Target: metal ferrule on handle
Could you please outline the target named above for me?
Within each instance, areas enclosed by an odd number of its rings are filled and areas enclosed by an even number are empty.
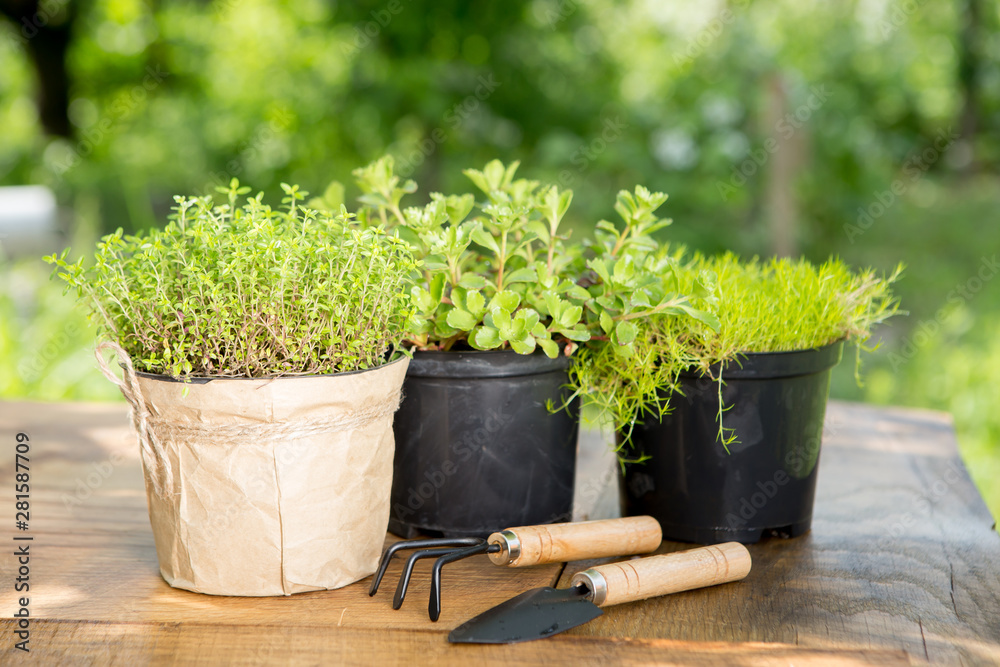
[[[495,564],[513,567],[524,567],[538,564],[648,553],[659,547],[662,537],[660,526],[654,518],[647,516],[639,516],[607,520],[517,527],[491,534],[487,541],[492,545],[499,545],[500,550],[488,555]]]
[[[751,569],[750,553],[739,543],[731,542],[663,555],[652,556],[599,566],[578,573],[571,579],[571,586],[583,585],[587,587],[591,601],[599,607],[608,606],[709,586],[736,581],[745,578]]]

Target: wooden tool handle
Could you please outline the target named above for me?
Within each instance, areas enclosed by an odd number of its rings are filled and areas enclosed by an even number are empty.
[[[599,566],[578,573],[573,577],[571,585],[585,584],[593,594],[593,602],[599,606],[609,606],[687,590],[740,580],[747,576],[751,568],[751,557],[746,548],[739,543],[732,542],[668,554],[652,556]]]
[[[519,527],[492,534],[488,539],[489,544],[501,544],[501,552],[488,554],[494,563],[514,567],[524,567],[538,564],[647,553],[658,548],[662,540],[661,528],[654,518],[646,516],[616,519]]]

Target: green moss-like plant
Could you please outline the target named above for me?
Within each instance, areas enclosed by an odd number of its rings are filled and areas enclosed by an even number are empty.
[[[739,362],[740,354],[814,349],[843,340],[857,343],[859,369],[861,353],[874,326],[898,312],[898,302],[890,290],[902,271],[902,266],[886,277],[870,269],[855,271],[836,258],[817,266],[803,259],[741,260],[731,253],[712,258],[697,254],[684,261],[682,252],[674,252],[669,279],[678,292],[692,295],[692,306],[710,312],[718,318],[718,326],[709,326],[697,319],[653,317],[641,320],[632,357],[621,357],[601,348],[582,356],[574,371],[574,384],[589,388],[590,397],[613,419],[615,427],[627,444],[635,421],[647,413],[661,416],[669,410],[669,396],[678,389],[680,372],[695,369],[722,383],[721,369]],[[720,439],[725,445],[733,440],[722,431],[720,412]]]
[[[691,261],[680,265],[678,276],[681,285],[692,284],[705,274],[711,275],[717,286],[715,312],[719,320],[719,329],[710,329],[693,322],[658,320],[655,324],[685,342],[689,354],[697,359],[696,366],[707,373],[710,366],[735,360],[740,353],[791,351],[819,348],[843,339],[863,344],[870,338],[872,328],[898,312],[898,300],[892,294],[891,287],[903,271],[900,265],[888,276],[881,276],[871,269],[855,271],[837,258],[817,266],[803,259],[740,260],[732,252],[716,257],[695,256]]]
[[[120,231],[105,237],[98,246],[94,264],[85,267],[83,259],[67,262],[68,250],[45,259],[56,266],[55,272],[90,308],[103,336],[118,343],[132,357],[136,370],[179,377],[265,377],[342,372],[372,368],[385,363],[389,350],[398,349],[410,315],[409,280],[416,266],[407,244],[376,226],[359,226],[343,208],[338,214],[311,210],[298,204],[307,194],[285,184],[281,211],[264,204],[262,192],[238,207],[237,201],[250,191],[233,180],[229,188],[220,188],[227,201],[217,205],[210,196],[195,198],[178,197],[167,227],[127,237]]]

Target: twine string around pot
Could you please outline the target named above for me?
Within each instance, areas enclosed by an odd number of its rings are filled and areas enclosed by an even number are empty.
[[[160,415],[155,415],[147,408],[130,356],[115,342],[101,342],[95,351],[102,373],[119,388],[131,407],[132,422],[140,441],[144,460],[156,492],[162,496],[164,489],[164,480],[173,480],[171,465],[162,442],[181,441],[191,444],[213,446],[259,446],[281,441],[294,441],[323,434],[360,429],[374,422],[390,416],[397,410],[402,397],[401,387],[384,396],[348,411],[344,411],[329,417],[306,419],[284,422],[222,424],[182,422]],[[105,350],[111,351],[122,362],[123,378],[119,379],[111,369],[103,354]]]
[[[151,416],[141,392],[137,377],[130,355],[115,342],[105,341],[98,344],[94,352],[101,371],[108,380],[117,385],[131,408],[131,420],[138,437],[144,463],[155,491],[160,496],[164,495],[164,481],[173,479],[170,461],[151,425]],[[123,375],[121,379],[114,373],[104,355],[105,349],[118,358],[123,370]]]

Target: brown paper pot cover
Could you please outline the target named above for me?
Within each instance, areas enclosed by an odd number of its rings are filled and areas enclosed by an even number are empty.
[[[409,360],[404,358],[373,370],[333,375],[266,379],[217,379],[195,385],[140,374],[139,383],[165,461],[144,461],[148,505],[161,574],[171,586],[208,594],[244,596],[283,595],[342,587],[374,573],[387,528],[394,449],[392,418]]]

